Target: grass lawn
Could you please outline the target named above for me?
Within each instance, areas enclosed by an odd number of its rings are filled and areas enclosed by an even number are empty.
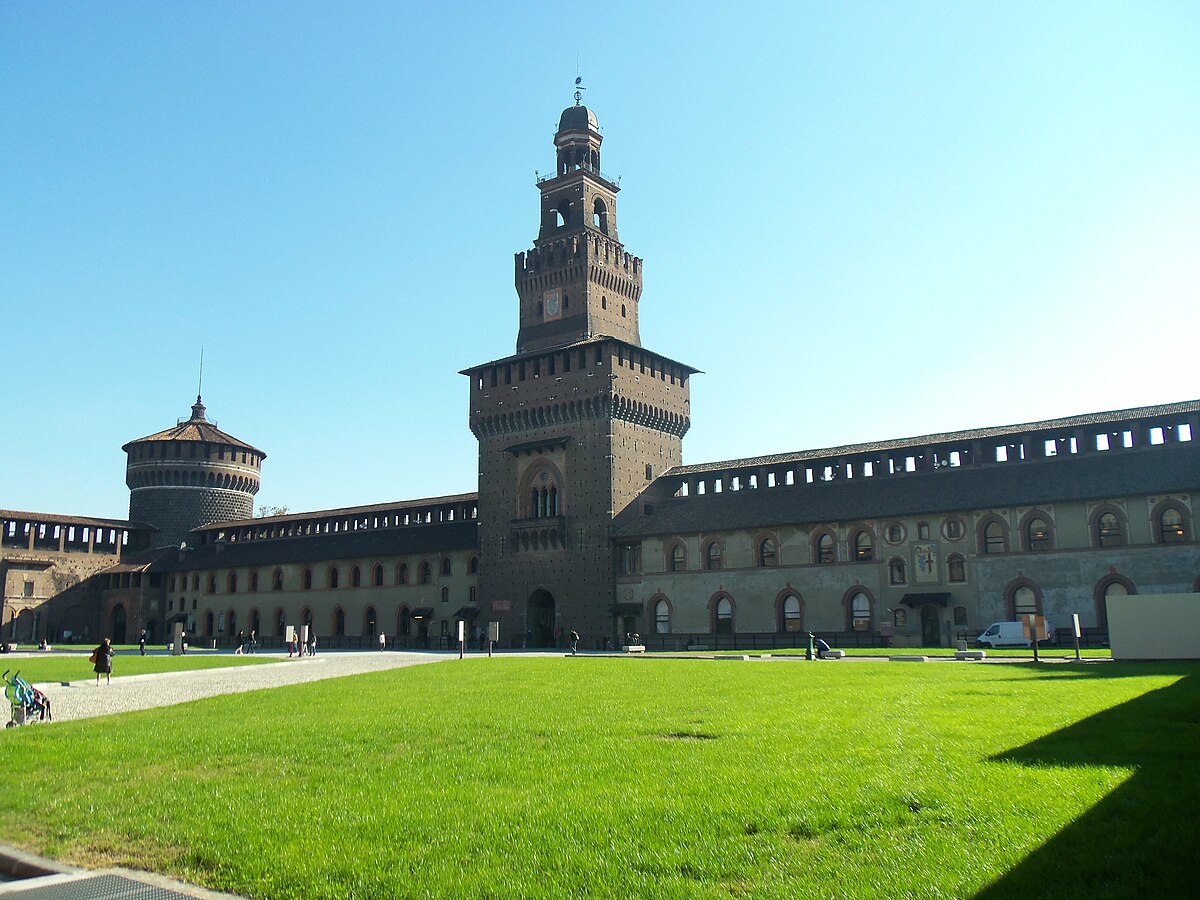
[[[847,656],[860,657],[925,656],[941,658],[953,658],[957,649],[942,647],[918,648],[907,647],[901,648],[840,648]],[[710,652],[682,651],[670,654],[683,656],[694,655],[763,655],[793,657],[804,657],[807,651],[802,648],[783,648],[771,650],[746,650]],[[1033,650],[1024,648],[985,649],[987,659],[1033,659]],[[1051,660],[1075,660],[1074,647],[1055,646],[1039,646],[1039,658]],[[1081,649],[1080,656],[1084,659],[1111,659],[1111,648],[1098,649]]]
[[[153,654],[141,657],[136,647],[126,649],[118,647],[113,662],[113,679],[123,676],[247,665],[279,661],[278,657],[250,655],[216,654],[207,655],[195,653],[179,656],[164,654]],[[19,672],[22,678],[33,684],[83,680],[95,677],[93,664],[87,661],[92,648],[79,652],[66,653],[55,651],[34,656],[0,656],[0,671]]]
[[[0,796],[3,841],[81,865],[120,864],[166,872],[208,886],[262,898],[511,897],[1100,897],[1191,896],[1196,837],[1191,823],[1200,793],[1200,666],[1187,664],[1005,665],[942,663],[925,665],[583,658],[474,658],[228,697],[108,719],[9,729],[0,739],[8,778]]]

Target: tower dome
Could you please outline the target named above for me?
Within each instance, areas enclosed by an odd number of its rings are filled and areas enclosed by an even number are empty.
[[[562,132],[576,130],[584,130],[599,131],[598,123],[595,113],[585,106],[578,103],[565,109],[560,116],[558,131]]]
[[[180,421],[173,427],[123,445],[122,450],[127,453],[126,483],[131,492],[129,519],[154,526],[159,531],[158,546],[176,545],[183,541],[191,530],[215,521],[252,518],[254,497],[259,488],[261,462],[267,456],[262,451],[222,431],[206,418],[206,409],[199,394],[188,419]]]

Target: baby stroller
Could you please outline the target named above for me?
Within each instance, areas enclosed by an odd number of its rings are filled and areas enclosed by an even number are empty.
[[[4,682],[4,692],[11,705],[11,718],[5,727],[12,727],[36,721],[45,721],[52,720],[50,700],[44,693],[34,687],[19,675],[19,670],[9,678],[9,671],[5,670],[1,677]]]

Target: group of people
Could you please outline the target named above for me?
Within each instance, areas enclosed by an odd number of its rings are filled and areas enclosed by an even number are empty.
[[[235,650],[235,655],[255,654],[257,649],[257,637],[256,630],[252,629],[247,637],[244,631],[239,630],[237,637],[237,646]]]
[[[315,655],[317,651],[317,641],[315,631],[310,628],[308,636],[307,643],[299,639],[298,632],[293,632],[293,639],[287,642],[288,646],[288,657],[301,657],[305,655]]]

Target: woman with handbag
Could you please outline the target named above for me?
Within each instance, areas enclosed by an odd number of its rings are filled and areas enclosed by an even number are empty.
[[[111,684],[112,660],[115,654],[109,638],[105,638],[103,642],[94,651],[90,658],[94,665],[94,670],[96,674],[96,684],[99,685],[100,677],[102,673],[106,675],[106,683]]]

